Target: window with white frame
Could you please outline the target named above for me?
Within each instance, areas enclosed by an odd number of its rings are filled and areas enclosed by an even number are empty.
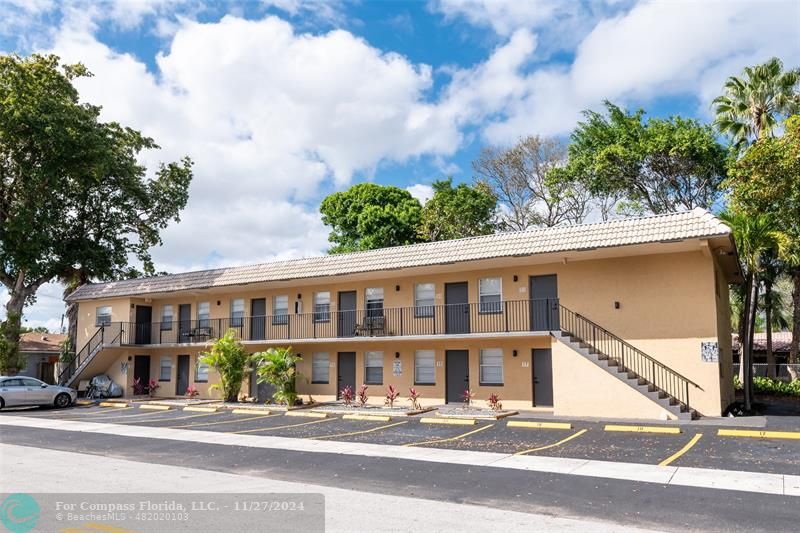
[[[210,306],[209,302],[200,302],[197,306],[197,318],[199,327],[210,327]]]
[[[203,363],[198,357],[196,368],[195,382],[207,382],[208,380],[209,366],[205,363]]]
[[[244,299],[233,299],[231,302],[231,326],[236,327],[241,327],[243,324],[243,319],[245,312],[245,306]]]
[[[314,294],[314,322],[326,322],[330,320],[330,292],[326,291],[322,292],[318,292]]]
[[[161,320],[161,324],[160,329],[163,331],[172,330],[173,314],[173,306],[169,304],[162,306]]]
[[[420,283],[415,285],[415,317],[431,317],[434,315],[435,295],[435,283]]]
[[[480,349],[480,385],[503,385],[503,351],[499,348]]]
[[[415,352],[414,381],[415,385],[435,385],[435,350],[418,350]]]
[[[288,295],[277,295],[273,297],[272,304],[272,325],[283,325],[288,323],[288,313],[289,309],[288,302]]]
[[[383,381],[383,352],[375,351],[365,352],[365,383],[369,385],[382,385]]]
[[[380,288],[367,288],[365,292],[366,309],[367,317],[371,318],[382,317],[383,315],[384,301],[384,291],[382,287]]]
[[[479,313],[498,313],[502,312],[502,283],[501,278],[483,278],[479,280]]]
[[[162,356],[160,359],[160,368],[159,381],[171,381],[172,359],[170,356]]]
[[[325,384],[329,383],[329,354],[325,352],[312,353],[312,384]]]
[[[110,306],[102,306],[96,308],[96,326],[101,326],[110,325],[112,320],[112,310]]]

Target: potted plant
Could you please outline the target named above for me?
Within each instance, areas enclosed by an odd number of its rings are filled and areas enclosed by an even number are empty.
[[[199,360],[216,370],[220,379],[220,383],[212,386],[211,389],[221,390],[224,402],[237,402],[238,397],[245,375],[248,370],[248,364],[250,357],[241,342],[237,341],[235,330],[229,329],[224,336],[210,343],[208,351],[200,354]]]

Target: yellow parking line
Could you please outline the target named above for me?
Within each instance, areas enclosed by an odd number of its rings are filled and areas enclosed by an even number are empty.
[[[238,434],[251,433],[265,431],[288,428],[296,427],[325,422],[329,422],[337,419],[335,418],[325,418],[296,424],[292,424],[280,426],[273,427],[239,431],[231,432],[229,433]]]
[[[588,431],[587,429],[583,429],[578,431],[570,436],[555,443],[548,445],[536,448],[521,451],[514,454],[515,455],[523,455],[556,447],[561,445],[567,442],[579,437]]]
[[[105,415],[110,418],[117,415],[111,413],[117,413],[122,411],[135,409],[131,407],[125,407],[112,410],[104,410],[72,415],[66,413],[64,417],[59,417],[56,419],[79,418],[85,418],[89,416],[98,415]],[[37,416],[40,418],[46,418],[50,415],[44,415],[42,416]],[[149,414],[157,414],[155,413],[146,413]]]
[[[120,411],[114,411],[112,412],[104,412],[108,416],[103,417],[103,420],[108,419],[129,418],[147,416],[153,416],[161,414],[165,414],[161,411],[130,414],[116,415],[116,413]],[[75,416],[70,418],[78,419],[85,418],[82,416]]]
[[[507,421],[507,427],[527,428],[534,429],[572,429],[572,423],[550,422],[520,421]]]
[[[624,432],[647,433],[670,434],[679,434],[683,432],[680,427],[657,426],[643,426],[621,425],[606,425],[603,431],[612,432]]]
[[[703,434],[698,433],[684,446],[674,454],[660,462],[658,466],[667,466],[679,458],[695,445],[699,441]]]
[[[215,422],[202,423],[196,424],[192,424],[173,426],[165,426],[165,427],[174,429],[175,428],[180,428],[201,427],[224,424],[239,422],[270,417],[277,416],[280,415],[272,414],[270,415],[261,415],[252,417],[244,418],[239,418],[231,420],[227,420]]]
[[[800,440],[800,432],[778,431],[754,430],[721,429],[720,429],[718,432],[718,436],[724,436],[739,437],[783,439]]]
[[[473,434],[483,431],[492,427],[495,424],[493,423],[468,432],[451,438],[433,440],[413,443],[409,443],[402,445],[407,447],[427,444],[431,444],[448,442],[462,439]]]
[[[143,420],[149,422],[172,421],[182,420],[194,418],[199,417],[204,417],[211,416],[218,413],[203,413],[201,414],[196,414],[192,415],[182,416],[175,417],[169,416],[158,418]],[[161,414],[167,414],[160,412],[148,413],[154,415]],[[135,416],[143,416],[141,415],[129,415],[124,418],[131,418]],[[127,423],[129,422],[123,421],[117,423]],[[137,421],[133,422],[134,424],[140,421]]]
[[[350,436],[369,433],[389,428],[408,423],[408,421],[402,421],[369,429],[361,431],[357,431],[337,434],[312,437],[309,438],[313,439],[321,439]]]

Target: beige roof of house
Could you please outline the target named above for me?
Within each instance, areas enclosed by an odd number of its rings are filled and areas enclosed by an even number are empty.
[[[730,235],[729,228],[708,211],[697,208],[686,212],[635,218],[628,218],[596,223],[533,229],[446,241],[416,244],[351,253],[272,262],[266,263],[86,285],[77,289],[67,300],[72,301],[128,296],[278,281],[283,281],[372,272],[499,258],[633,245]]]
[[[68,335],[60,334],[33,332],[20,334],[19,350],[24,353],[59,352],[61,349],[60,345],[67,337]]]

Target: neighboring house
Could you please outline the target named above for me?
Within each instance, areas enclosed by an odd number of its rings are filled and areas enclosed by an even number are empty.
[[[26,365],[18,374],[37,378],[49,384],[55,384],[55,367],[61,352],[61,343],[66,339],[66,335],[35,332],[21,334],[19,347],[21,356],[25,357]]]
[[[786,366],[789,360],[792,333],[785,331],[772,332],[773,353],[775,358],[776,371],[775,376],[781,378],[788,378],[790,377]],[[766,350],[767,350],[766,333],[755,333],[753,341],[753,355],[754,375],[761,376],[767,376],[768,372]],[[733,351],[734,371],[738,374],[738,365],[740,361],[741,353],[741,346],[738,334],[733,334]]]
[[[645,418],[688,417],[691,410],[718,417],[733,400],[728,284],[740,281],[739,264],[729,228],[705,210],[573,226],[546,228],[367,251],[81,286],[67,299],[78,304],[78,359],[63,378],[68,385],[105,372],[131,396],[134,378],[160,380],[159,395],[183,395],[188,385],[195,385],[203,396],[211,395],[208,385],[218,381],[213,372],[197,362],[208,341],[232,328],[251,352],[287,345],[302,356],[298,389],[301,397],[333,401],[344,386],[370,385],[371,401],[383,402],[383,390],[392,383],[403,395],[416,386],[426,404],[459,403],[466,388],[475,392],[477,401],[497,392],[506,408],[547,410],[557,415]]]

